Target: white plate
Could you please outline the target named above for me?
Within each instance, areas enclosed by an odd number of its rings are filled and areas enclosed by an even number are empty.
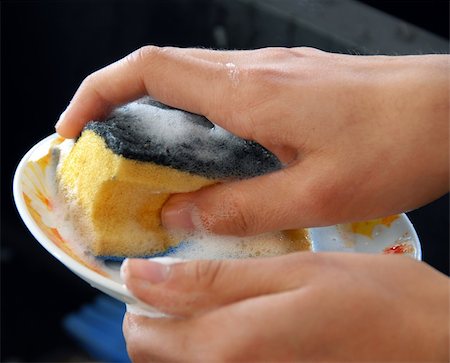
[[[97,259],[76,247],[67,231],[67,225],[70,221],[62,223],[53,204],[55,195],[51,184],[54,180],[53,170],[49,166],[50,157],[48,153],[51,144],[63,141],[54,133],[35,145],[23,158],[17,168],[14,179],[14,199],[20,215],[28,229],[43,247],[73,272],[96,288],[128,304],[143,308],[150,312],[154,310],[136,299],[124,286],[119,273],[119,264],[109,264]],[[370,253],[405,253],[416,259],[421,260],[421,249],[419,240],[413,227],[405,214],[401,214],[372,221],[319,228],[312,228],[308,230],[313,252],[328,251]],[[178,257],[176,251],[170,256]],[[215,256],[203,256],[203,258],[210,258]]]

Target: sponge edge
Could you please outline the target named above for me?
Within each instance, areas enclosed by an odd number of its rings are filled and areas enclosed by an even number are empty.
[[[160,253],[178,242],[161,226],[160,213],[163,204],[172,193],[195,191],[204,186],[213,184],[218,181],[153,163],[131,160],[116,154],[106,146],[104,139],[93,131],[85,130],[66,157],[59,164],[57,170],[57,180],[60,192],[69,206],[72,218],[78,225],[78,229],[83,231],[83,239],[89,242],[89,248],[95,256],[139,257]]]
[[[259,144],[237,137],[226,130],[212,123],[205,117],[169,107],[146,97],[140,100],[118,108],[104,122],[94,121],[87,124],[85,129],[93,131],[102,137],[113,152],[128,159],[152,162],[158,165],[166,166],[205,177],[223,180],[248,178],[264,174],[281,168],[281,164],[276,156]]]

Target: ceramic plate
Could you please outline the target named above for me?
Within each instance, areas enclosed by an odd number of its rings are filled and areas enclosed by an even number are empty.
[[[14,179],[14,198],[18,211],[26,226],[41,245],[62,263],[80,277],[96,288],[128,304],[146,309],[149,313],[153,311],[151,307],[147,306],[132,296],[123,285],[119,273],[120,263],[106,263],[96,258],[77,246],[76,235],[70,231],[70,221],[62,221],[58,210],[55,206],[56,197],[53,186],[54,180],[54,171],[50,164],[49,150],[51,145],[61,143],[63,139],[54,134],[35,145],[23,158],[17,168]],[[308,229],[308,233],[312,251],[332,251],[362,253],[404,253],[420,261],[421,257],[420,242],[412,225],[405,214],[401,214],[375,220],[350,224]],[[184,257],[175,250],[169,253],[169,257]],[[214,258],[214,256],[201,256],[205,258]],[[174,261],[165,259],[161,261]]]

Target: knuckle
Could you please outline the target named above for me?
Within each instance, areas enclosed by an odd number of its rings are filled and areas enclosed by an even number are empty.
[[[223,261],[217,260],[204,260],[193,262],[192,269],[195,282],[207,289],[211,289],[216,285],[223,267]]]
[[[255,219],[251,218],[250,213],[246,210],[241,209],[243,208],[236,208],[235,214],[232,222],[233,222],[234,226],[233,227],[234,233],[239,236],[245,236],[251,234],[254,229],[254,220]]]
[[[131,53],[127,56],[126,55],[125,61],[131,65],[132,66],[136,66],[134,65],[141,66],[147,64],[150,60],[160,53],[161,48],[152,45],[148,45],[140,48]]]
[[[263,216],[263,211],[256,211],[251,202],[249,202],[246,195],[244,195],[245,191],[237,190],[233,192],[233,197],[230,201],[231,204],[230,209],[230,220],[229,218],[230,228],[234,235],[241,236],[246,236],[254,234],[260,231],[260,224],[261,216]]]
[[[271,60],[275,60],[279,61],[293,56],[296,55],[292,48],[282,47],[274,47],[270,48],[267,48],[267,55]]]
[[[327,53],[323,51],[315,48],[304,46],[300,47],[294,48],[289,49],[292,51],[292,54],[296,54],[298,56],[305,56],[312,55],[310,56],[319,55],[325,53]]]
[[[99,76],[99,71],[96,71],[86,77],[85,78],[82,82],[80,88],[84,89],[88,89],[95,88],[95,85]]]
[[[254,211],[251,201],[248,202],[249,197],[248,190],[245,186],[239,187],[240,182],[236,182],[236,186],[224,185],[210,188],[204,190],[205,193],[197,200],[209,201],[200,207],[199,205],[201,225],[206,231],[221,235],[231,235],[244,236],[252,234],[257,228],[258,218],[258,211]]]
[[[101,69],[89,75],[83,80],[76,95],[82,95],[85,97],[94,97],[98,100],[100,104],[108,104],[108,97],[103,94],[101,90],[101,85],[104,80],[102,78],[102,69]],[[103,105],[104,109],[107,106]]]
[[[264,110],[264,106],[266,106],[267,102],[271,102],[278,95],[285,91],[287,83],[285,82],[290,78],[289,69],[284,67],[276,66],[270,63],[262,63],[257,65],[250,65],[245,67],[242,72],[243,73],[241,85],[239,92],[239,96],[235,103],[238,105],[237,110],[246,113],[250,110],[257,111],[260,109]]]
[[[268,62],[277,62],[275,63],[284,62],[288,62],[291,60],[295,60],[300,57],[310,56],[317,55],[324,52],[314,48],[308,47],[296,47],[292,48],[286,47],[274,47],[270,48],[262,49],[263,53],[263,57],[267,58]]]
[[[258,229],[258,225],[257,211],[252,211],[252,206],[248,201],[246,190],[241,190],[238,188],[225,187],[220,189],[217,193],[218,197],[213,209],[206,220],[212,220],[214,223],[207,223],[213,225],[208,228],[217,234],[226,235],[245,236],[250,235]]]

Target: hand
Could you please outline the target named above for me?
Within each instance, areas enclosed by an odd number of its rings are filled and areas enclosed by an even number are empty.
[[[185,361],[189,362],[212,361],[405,361],[449,361],[449,282],[447,277],[424,264],[403,256],[394,256],[312,253],[302,252],[280,257],[262,259],[218,261],[196,261],[167,266],[144,260],[129,260],[124,267],[125,283],[135,296],[169,314],[177,317],[171,318],[153,319],[127,314],[124,321],[124,332],[130,357],[134,362],[165,361]]]
[[[449,56],[443,55],[391,57],[381,56],[353,56],[329,53],[307,48],[271,48],[252,51],[214,51],[210,50],[144,47],[120,61],[92,74],[83,82],[57,126],[58,133],[67,137],[75,137],[87,121],[105,116],[112,107],[148,94],[169,105],[204,115],[215,123],[244,138],[257,141],[277,155],[288,166],[278,172],[248,180],[216,185],[193,193],[172,196],[162,211],[162,220],[166,227],[188,229],[204,228],[219,234],[250,235],[266,231],[333,224],[373,218],[410,210],[427,203],[448,191],[449,183],[448,127],[449,107]]]

